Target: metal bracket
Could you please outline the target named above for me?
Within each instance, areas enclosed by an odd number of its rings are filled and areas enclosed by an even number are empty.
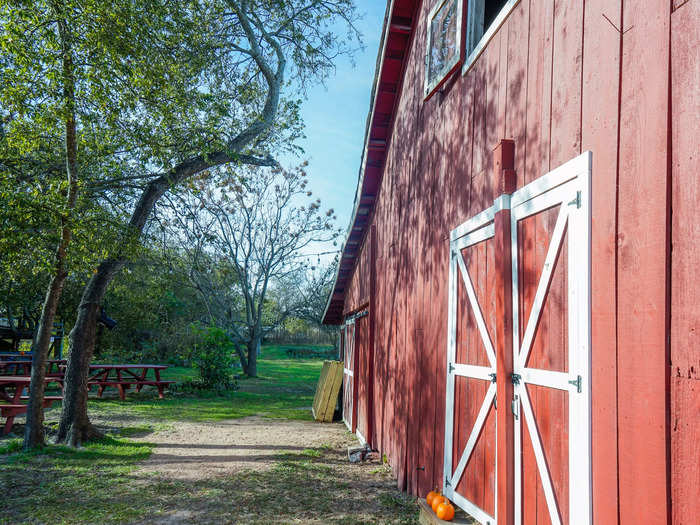
[[[492,384],[497,382],[497,374],[495,373],[490,373],[488,374],[491,379]]]
[[[577,393],[582,393],[582,376],[578,375],[576,380],[571,380],[567,382],[575,387],[576,385]]]
[[[452,373],[455,368],[451,362],[449,363],[448,364],[448,373]]]
[[[521,375],[513,373],[512,373],[510,377],[511,377],[511,380],[514,385],[519,385],[522,378]]]
[[[581,208],[581,200],[582,196],[581,191],[577,191],[576,196],[576,198],[569,202],[568,205],[574,205],[578,208]]]

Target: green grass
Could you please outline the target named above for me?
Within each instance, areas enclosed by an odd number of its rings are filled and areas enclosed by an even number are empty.
[[[402,496],[393,488],[388,468],[375,473],[370,466],[364,474],[347,464],[344,450],[326,445],[293,453],[281,452],[274,468],[264,471],[245,471],[230,475],[192,481],[164,478],[138,470],[139,463],[150,456],[153,446],[147,442],[149,433],[175,425],[180,421],[211,422],[254,415],[275,418],[311,420],[310,408],[323,360],[290,359],[281,346],[266,346],[259,362],[259,378],[239,380],[239,389],[221,396],[169,393],[164,400],[158,400],[152,391],[128,394],[126,402],[112,398],[90,399],[89,410],[92,420],[110,431],[106,437],[79,450],[53,445],[30,453],[21,452],[21,439],[0,439],[0,487],[13,487],[5,495],[0,517],[0,524],[21,523],[111,523],[152,522],[175,513],[184,513],[183,522],[202,523],[292,523],[305,522],[346,524],[375,523],[414,523],[416,509],[410,499]],[[172,366],[162,375],[163,379],[184,381],[195,376],[194,370]],[[55,426],[59,411],[55,408],[47,413],[47,424]],[[374,487],[370,497],[367,493],[367,483]]]
[[[56,445],[27,453],[21,452],[8,455],[0,460],[0,485],[14,488],[5,497],[5,506],[0,517],[0,523],[14,523],[31,521],[44,523],[105,522],[122,522],[136,519],[140,513],[129,501],[134,489],[132,475],[136,463],[145,459],[150,455],[152,447],[147,443],[139,443],[108,436],[78,450]]]
[[[258,415],[263,417],[307,420],[311,419],[310,409],[322,364],[322,360],[309,360],[289,359],[281,346],[266,346],[258,363],[258,378],[242,378],[238,380],[239,389],[219,395],[214,393],[190,394],[170,393],[162,400],[156,398],[152,392],[140,394],[128,393],[128,404],[114,398],[90,399],[90,415],[108,419],[117,418],[133,420],[145,418],[153,422],[164,423],[182,420],[197,421],[214,421]],[[197,376],[194,370],[181,367],[170,367],[161,374],[162,379],[183,381]]]

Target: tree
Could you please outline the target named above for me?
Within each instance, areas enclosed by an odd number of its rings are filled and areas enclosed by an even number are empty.
[[[190,275],[197,288],[210,299],[218,302],[218,311],[224,314],[218,321],[225,324],[237,346],[241,363],[247,375],[254,378],[257,374],[257,350],[264,336],[292,315],[304,315],[312,298],[319,288],[325,287],[306,259],[310,250],[319,245],[334,241],[340,233],[333,225],[335,217],[332,209],[322,213],[320,200],[312,200],[312,194],[307,189],[307,176],[303,166],[291,171],[276,169],[250,168],[242,172],[224,168],[213,175],[216,184],[213,188],[202,178],[191,192],[180,196],[181,206],[174,209],[172,215],[184,234],[182,245],[190,251],[193,264]],[[220,276],[228,276],[227,286],[220,286]],[[328,280],[330,273],[323,271],[320,278]],[[226,302],[233,297],[240,297],[241,301]]]
[[[119,0],[112,2],[87,2],[83,0],[22,0],[0,3],[0,63],[3,82],[0,86],[1,118],[0,167],[10,201],[30,203],[20,214],[39,207],[47,220],[42,229],[57,231],[54,253],[50,258],[49,282],[33,346],[33,363],[25,442],[26,449],[43,443],[43,395],[45,364],[56,309],[76,251],[75,236],[94,209],[106,206],[115,215],[134,200],[128,189],[134,181],[150,177],[148,171],[162,160],[182,153],[168,143],[172,137],[186,137],[193,148],[203,149],[209,142],[210,130],[222,126],[221,104],[201,84],[202,71],[214,67],[217,52],[207,31],[201,26],[203,5],[196,1],[185,3]],[[129,233],[121,235],[120,250],[124,254],[134,246]],[[94,249],[90,257],[97,257],[99,252],[87,243],[81,247]],[[30,198],[16,199],[24,190]],[[44,195],[41,185],[50,190]]]
[[[197,135],[201,140],[193,141],[187,132],[193,126],[182,127],[172,114],[166,115],[174,130],[165,130],[169,147],[155,149],[156,155],[144,164],[161,166],[160,170],[147,176],[137,170],[124,180],[144,180],[146,184],[138,194],[122,241],[98,266],[84,290],[75,323],[70,335],[71,352],[65,376],[64,400],[57,440],[76,446],[97,434],[87,415],[87,375],[95,344],[95,328],[101,302],[109,284],[128,259],[130,246],[141,236],[155,205],[167,192],[195,176],[212,168],[230,163],[237,165],[275,165],[269,152],[292,144],[301,132],[297,102],[281,97],[288,78],[301,90],[308,81],[323,79],[333,68],[333,59],[337,54],[353,51],[348,39],[359,39],[354,26],[356,11],[353,0],[291,0],[283,2],[276,0],[215,0],[193,4],[195,13],[206,42],[201,52],[206,56],[197,86],[203,95],[194,115],[204,121]],[[347,24],[349,34],[341,38],[332,30],[339,20]]]

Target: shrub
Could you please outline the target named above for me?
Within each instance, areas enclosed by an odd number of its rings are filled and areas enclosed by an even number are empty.
[[[195,332],[198,336],[193,352],[192,361],[199,374],[203,388],[214,388],[227,387],[232,384],[232,379],[233,368],[236,361],[234,346],[227,333],[223,330],[214,326],[197,327]]]

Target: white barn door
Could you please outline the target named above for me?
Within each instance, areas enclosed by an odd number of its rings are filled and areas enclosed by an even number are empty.
[[[496,358],[487,319],[492,310],[490,303],[484,296],[486,286],[479,287],[477,271],[470,272],[469,266],[488,265],[487,245],[494,237],[494,208],[490,207],[451,232],[448,331],[448,363],[446,397],[446,417],[444,463],[445,476],[443,494],[483,523],[495,523],[496,494],[495,479],[495,420],[493,410],[496,403]],[[479,476],[472,475],[468,481],[464,479],[469,470],[478,471]],[[470,328],[479,334],[467,339]],[[486,270],[481,267],[482,284]]]
[[[591,155],[585,153],[515,192],[511,198],[511,244],[512,266],[514,422],[515,521],[516,525],[532,523],[533,503],[524,494],[543,491],[545,501],[537,509],[545,508],[551,524],[592,524],[591,503],[591,440],[590,321],[591,309],[590,286],[591,273],[590,188]],[[553,226],[544,236],[539,228],[535,249],[543,250],[544,260],[540,265],[536,255],[523,262],[528,249],[522,244],[531,242],[537,219],[544,220],[547,213]],[[551,288],[556,274],[563,289],[554,298]],[[528,280],[531,297],[526,302],[521,295],[525,287],[521,280]],[[543,313],[549,311],[549,327],[543,327]],[[555,337],[547,333],[547,328],[557,333]],[[535,340],[540,344],[535,356]],[[539,395],[539,405],[533,399]]]
[[[343,382],[343,421],[352,433],[354,423],[353,418],[355,386],[354,368],[355,358],[355,318],[353,317],[345,323],[344,346],[344,359]]]
[[[491,480],[488,470],[498,455],[513,452],[514,524],[535,525],[541,523],[587,525],[592,523],[591,486],[591,214],[590,207],[591,155],[588,151],[509,195],[500,196],[492,207],[478,214],[451,232],[450,246],[449,299],[446,389],[446,404],[443,493],[484,525],[499,523],[495,464]],[[510,214],[510,238],[511,276],[501,276],[512,285],[488,294],[485,301],[480,300],[477,281],[489,282],[491,268],[499,265],[487,257],[472,271],[469,265],[470,251],[485,245],[498,234],[507,239],[507,222],[493,221],[500,209]],[[512,302],[512,375],[503,372],[511,364],[498,362],[493,343],[498,334],[489,332],[489,320],[495,313],[487,310],[495,294],[509,294],[502,301]],[[509,411],[498,419],[508,427],[510,416],[514,424],[513,449],[506,451],[497,448],[496,432],[485,433],[484,423],[496,411]],[[478,443],[494,451],[480,456],[483,474],[472,477],[468,485],[460,484]],[[499,380],[513,383],[513,399],[496,399],[496,369],[501,369]],[[459,382],[481,385],[480,390],[469,387],[456,388]],[[459,420],[467,432],[457,433]],[[460,353],[461,346],[470,346],[471,351]],[[496,223],[506,225],[496,232]],[[480,362],[470,361],[476,355]],[[474,392],[485,392],[480,398]]]

